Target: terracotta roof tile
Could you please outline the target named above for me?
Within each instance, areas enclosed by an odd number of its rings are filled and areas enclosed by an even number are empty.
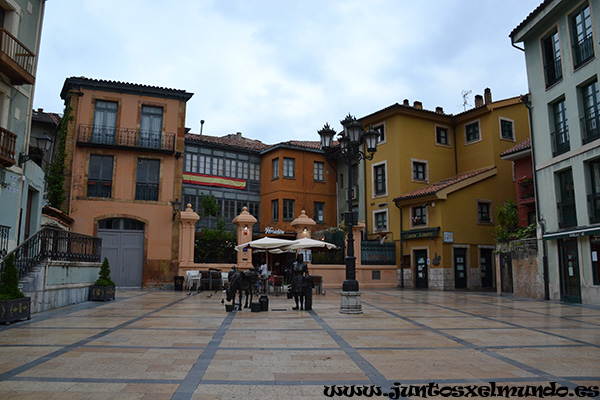
[[[234,135],[228,135],[220,137],[187,133],[184,139],[196,142],[201,142],[224,146],[233,147],[241,149],[260,151],[270,146],[258,140],[254,140]]]
[[[527,138],[527,139],[514,146],[500,154],[501,157],[520,152],[526,150],[531,149],[531,145],[530,138]]]
[[[45,123],[51,124],[57,126],[59,125],[62,118],[60,114],[44,112],[43,109],[36,109],[38,110],[33,110],[32,115],[32,120]]]
[[[66,99],[67,92],[72,88],[80,87],[97,88],[104,90],[114,90],[124,91],[132,93],[144,93],[148,95],[166,95],[172,97],[180,98],[186,101],[193,96],[193,93],[189,93],[184,90],[155,86],[134,83],[97,79],[93,79],[81,76],[82,77],[71,77],[66,79],[61,92],[61,98]]]
[[[495,168],[495,166],[485,168],[460,174],[443,180],[439,182],[422,187],[394,198],[394,201],[400,200],[404,200],[428,195],[436,193],[443,189],[480,174]]]

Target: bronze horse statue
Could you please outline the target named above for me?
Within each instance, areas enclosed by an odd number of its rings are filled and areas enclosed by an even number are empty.
[[[235,307],[235,298],[236,292],[239,293],[239,300],[237,309],[241,310],[243,291],[246,295],[246,298],[244,308],[248,308],[251,303],[255,286],[259,278],[258,272],[254,269],[252,269],[245,271],[236,271],[228,278],[230,283],[226,293],[227,301],[233,301]]]

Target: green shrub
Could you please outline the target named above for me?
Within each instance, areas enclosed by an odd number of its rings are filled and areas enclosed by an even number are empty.
[[[110,273],[111,273],[108,259],[105,257],[100,270],[99,273],[99,278],[95,281],[95,286],[113,286],[116,284],[111,280]]]
[[[10,300],[17,299],[25,297],[18,287],[19,280],[18,275],[18,271],[15,264],[14,259],[14,254],[11,254],[5,259],[0,280],[0,300]]]

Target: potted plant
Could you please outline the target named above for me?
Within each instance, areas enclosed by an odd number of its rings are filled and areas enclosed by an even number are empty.
[[[26,297],[17,286],[19,282],[17,269],[14,260],[14,254],[10,254],[5,260],[0,279],[0,322],[5,324],[24,319],[30,319],[30,297]]]
[[[110,267],[108,259],[105,257],[99,272],[99,276],[94,285],[90,287],[89,298],[90,301],[106,301],[115,299],[115,283],[111,280],[110,275]]]

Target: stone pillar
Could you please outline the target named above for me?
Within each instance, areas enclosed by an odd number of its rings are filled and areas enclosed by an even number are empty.
[[[253,226],[258,220],[247,211],[247,207],[244,206],[241,213],[231,221],[237,226],[237,243],[240,245],[252,241],[253,233]],[[237,252],[237,268],[248,269],[252,267],[252,252],[251,248],[247,247]]]
[[[296,239],[307,238],[311,238],[311,231],[312,227],[316,225],[316,222],[311,218],[307,216],[305,210],[302,210],[300,215],[290,223],[294,228],[296,232]]]
[[[361,244],[362,240],[361,231],[365,228],[365,224],[363,222],[359,221],[357,225],[353,226],[354,248],[354,254],[356,258],[355,264],[357,269],[361,264]],[[357,275],[357,281],[358,279],[358,273]]]
[[[193,265],[194,261],[195,231],[195,223],[201,218],[191,209],[191,204],[187,204],[186,209],[180,213],[180,235],[179,258],[179,263],[180,267],[189,266]]]

